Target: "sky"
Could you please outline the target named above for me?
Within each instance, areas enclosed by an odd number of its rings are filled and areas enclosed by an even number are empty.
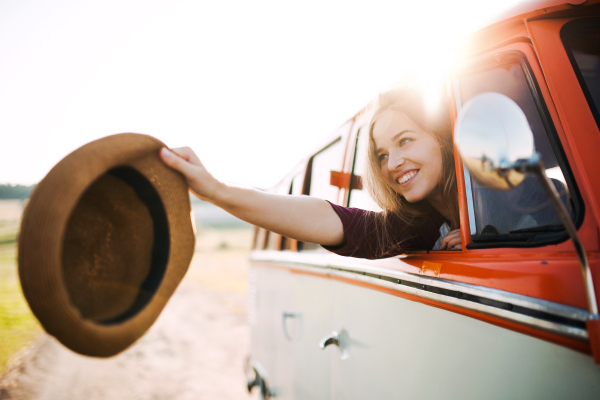
[[[92,1],[70,0],[0,0],[0,135],[3,151],[0,160],[0,183],[27,184],[37,183],[60,159],[83,144],[114,133],[134,132],[152,135],[171,147],[191,146],[209,170],[223,181],[263,188],[271,187],[324,139],[377,95],[414,70],[436,75],[452,61],[460,38],[482,25],[496,13],[510,7],[516,1],[489,2],[478,0],[434,1],[268,1],[114,0]]]

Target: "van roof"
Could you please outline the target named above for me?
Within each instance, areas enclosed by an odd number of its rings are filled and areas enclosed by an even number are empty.
[[[517,16],[534,12],[539,11],[540,13],[544,12],[544,9],[548,9],[557,6],[563,5],[572,7],[582,5],[587,2],[589,4],[594,3],[594,1],[580,0],[572,0],[568,1],[562,0],[526,0],[495,16],[488,24],[489,25]]]

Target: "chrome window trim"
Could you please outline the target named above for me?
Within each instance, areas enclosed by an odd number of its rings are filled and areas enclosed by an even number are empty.
[[[468,212],[470,229],[471,235],[477,234],[474,207],[474,203],[472,186],[470,174],[467,168],[463,165],[463,171],[465,186],[465,191],[467,199]],[[462,107],[462,103],[460,95],[460,91],[458,79],[454,79],[453,82],[455,100],[457,115],[460,114]]]
[[[262,251],[250,252],[250,260],[260,262],[274,262],[287,267],[327,276],[335,276],[367,283],[450,305],[479,312],[583,341],[588,341],[588,330],[539,318],[505,309],[433,292],[399,283],[390,280],[406,281],[428,287],[460,292],[481,298],[513,305],[563,318],[580,323],[585,323],[589,315],[588,311],[574,307],[495,289],[427,276],[412,274],[362,262],[358,260],[331,254],[303,254],[292,252]],[[372,264],[389,263],[391,259],[371,261]]]

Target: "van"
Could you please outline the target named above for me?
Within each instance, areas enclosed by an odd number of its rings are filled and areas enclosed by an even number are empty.
[[[570,1],[543,0],[523,3],[465,39],[461,60],[446,77],[447,98],[454,130],[469,101],[484,93],[499,93],[515,102],[527,119],[537,153],[544,162],[545,174],[581,238],[573,240],[536,176],[527,175],[518,187],[498,192],[475,181],[455,150],[463,249],[459,251],[416,251],[386,259],[370,260],[337,256],[312,243],[301,243],[257,227],[250,257],[248,316],[252,334],[251,354],[246,365],[249,391],[257,386],[263,398],[292,399],[428,399],[449,398],[472,399],[600,399],[600,355],[596,300],[600,275],[600,1]],[[359,112],[326,139],[320,147],[291,171],[271,190],[276,193],[314,196],[345,206],[377,210],[361,181],[368,121],[367,112]],[[581,257],[589,259],[588,276],[583,278]]]

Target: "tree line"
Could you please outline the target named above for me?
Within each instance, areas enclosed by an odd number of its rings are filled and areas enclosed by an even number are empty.
[[[36,185],[25,186],[21,185],[0,184],[0,199],[27,199],[35,186]]]

